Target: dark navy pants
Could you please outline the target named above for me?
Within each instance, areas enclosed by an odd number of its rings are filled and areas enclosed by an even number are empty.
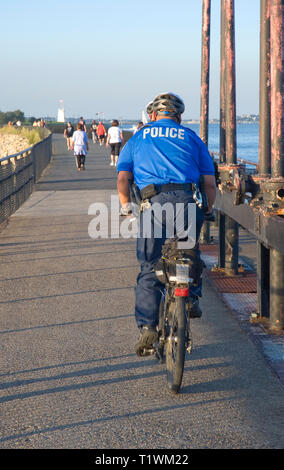
[[[154,196],[151,200],[151,204],[158,203],[163,207],[167,207],[167,203],[173,207],[173,217],[171,217],[171,211],[162,211],[162,217],[156,217],[154,212],[147,208],[145,212],[150,211],[149,219],[152,231],[151,236],[143,236],[143,229],[145,233],[145,218],[143,224],[142,214],[139,221],[139,231],[137,241],[137,258],[141,267],[140,272],[137,278],[137,284],[135,290],[135,316],[137,325],[141,326],[145,324],[155,326],[158,324],[158,315],[161,298],[161,294],[164,286],[157,278],[153,268],[157,260],[161,257],[162,247],[166,239],[174,235],[180,236],[179,230],[181,210],[182,206],[184,224],[183,225],[185,230],[187,229],[188,211],[188,203],[194,203],[191,192],[181,190],[176,191],[164,192]],[[195,204],[196,210],[196,242],[198,241],[204,217],[202,212]],[[197,286],[190,286],[191,293],[201,297],[202,293],[202,283]],[[165,232],[168,227],[172,227],[174,233],[169,236],[169,232]],[[161,234],[161,237],[154,237],[154,231],[157,227],[156,233]],[[179,206],[179,212],[176,210]],[[149,224],[146,225],[148,230]]]

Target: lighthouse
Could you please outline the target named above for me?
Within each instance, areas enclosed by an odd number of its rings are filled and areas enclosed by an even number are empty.
[[[65,122],[64,109],[64,105],[63,100],[59,100],[59,105],[57,118],[57,122],[63,122],[63,123]]]

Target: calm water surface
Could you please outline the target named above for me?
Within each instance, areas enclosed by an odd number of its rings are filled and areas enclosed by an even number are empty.
[[[237,158],[246,160],[258,163],[259,132],[259,127],[258,123],[256,124],[237,124]],[[210,151],[213,152],[219,153],[219,124],[209,124],[209,144],[208,146]],[[190,124],[185,126],[193,130],[198,136],[199,134],[200,128],[199,124]],[[122,129],[131,130],[127,125],[121,125]]]
[[[259,132],[259,124],[237,124],[237,158],[252,161],[258,163]],[[219,124],[209,124],[209,150],[215,152],[219,153]],[[191,124],[186,127],[190,128],[199,135],[199,124]]]
[[[237,124],[237,158],[241,158],[245,160],[249,160],[253,162],[258,162],[258,144],[259,128],[258,124]],[[209,133],[208,138],[209,142],[208,146],[210,151],[219,153],[219,124],[209,124]],[[187,126],[199,135],[199,124],[190,124]]]

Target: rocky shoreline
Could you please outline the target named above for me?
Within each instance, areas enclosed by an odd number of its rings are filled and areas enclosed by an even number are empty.
[[[24,150],[30,147],[29,141],[24,137],[16,135],[10,134],[0,134],[0,158],[1,158],[15,154]]]

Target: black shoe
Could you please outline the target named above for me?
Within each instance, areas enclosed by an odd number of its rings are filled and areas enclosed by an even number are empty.
[[[189,302],[188,306],[189,308],[189,312],[190,318],[201,318],[202,316],[202,311],[199,305],[199,300],[198,296],[191,294],[190,294],[189,298]]]
[[[136,345],[136,352],[137,356],[141,357],[149,355],[154,353],[154,344],[157,340],[158,338],[158,334],[156,328],[150,325],[145,325],[141,327],[140,328],[140,337],[138,342]]]

